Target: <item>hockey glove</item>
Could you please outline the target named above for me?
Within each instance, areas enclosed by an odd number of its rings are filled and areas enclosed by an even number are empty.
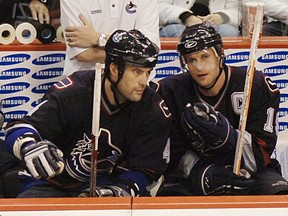
[[[221,166],[213,164],[201,169],[192,170],[189,176],[191,186],[192,190],[195,195],[245,195],[249,194],[249,191],[255,182],[255,180],[243,176],[239,176],[233,173],[233,168],[230,166]]]
[[[48,141],[41,141],[39,142],[31,143],[27,145],[21,149],[21,155],[24,160],[25,160],[27,168],[29,169],[30,173],[34,178],[38,179],[43,178],[41,179],[46,179],[52,177],[61,173],[64,169],[64,163],[63,154],[61,150],[55,145],[52,143]]]
[[[237,131],[232,127],[228,121],[221,113],[217,112],[210,106],[201,102],[193,104],[195,105],[188,104],[184,110],[182,117],[182,126],[186,133],[190,142],[197,151],[205,151],[207,148],[211,150],[215,153],[221,153],[221,154],[229,152],[234,151],[236,145],[237,137]]]
[[[97,187],[96,186],[95,193],[97,197],[130,197],[132,197],[131,196],[128,192],[121,188],[117,186],[113,185],[107,185],[109,186]],[[87,188],[77,195],[77,197],[88,197],[91,189]]]

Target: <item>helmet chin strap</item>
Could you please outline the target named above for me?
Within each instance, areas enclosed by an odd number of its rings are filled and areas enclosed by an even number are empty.
[[[108,75],[108,73],[105,73],[104,79],[108,79],[110,83],[111,83],[110,88],[113,94],[114,100],[117,106],[121,108],[121,104],[120,104],[118,96],[119,92],[118,88],[117,87],[117,86],[121,79],[125,70],[125,68],[123,68],[123,72],[121,73],[120,74],[119,67],[120,66],[116,66],[118,67],[118,78],[116,82],[112,81],[110,74],[110,70]],[[117,65],[116,62],[115,64]]]
[[[112,82],[110,78],[109,81],[111,82],[111,86],[110,87],[113,93],[114,99],[117,106],[121,107],[121,105],[119,101],[118,96],[117,96],[119,91],[117,87],[117,86],[120,81],[122,77],[122,73],[123,74],[122,72],[120,76],[119,76],[117,81],[116,82]]]

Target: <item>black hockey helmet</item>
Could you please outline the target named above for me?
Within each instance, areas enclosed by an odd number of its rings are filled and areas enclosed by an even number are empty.
[[[222,72],[223,64],[225,56],[223,50],[223,44],[221,35],[216,31],[214,27],[207,22],[202,22],[202,23],[190,26],[187,26],[179,38],[179,42],[177,46],[177,50],[180,54],[180,63],[184,72],[188,72],[189,71],[187,66],[186,61],[184,56],[190,54],[203,50],[210,48],[214,48],[216,52],[220,58],[219,63],[219,72],[217,77],[214,82],[210,87],[206,88],[207,90],[213,88],[217,82]]]
[[[144,34],[137,30],[132,30],[128,31],[122,30],[117,30],[112,33],[107,42],[105,46],[106,57],[105,64],[105,71],[104,69],[105,76],[111,83],[111,88],[114,93],[114,97],[117,104],[118,103],[117,92],[117,86],[122,77],[125,70],[126,64],[131,65],[139,67],[150,68],[154,68],[158,60],[159,50],[158,46],[148,39]],[[112,81],[110,75],[110,65],[113,61],[118,67],[118,80],[113,82]]]
[[[107,65],[108,66],[111,61],[115,62],[117,65],[123,63],[141,67],[150,68],[154,68],[158,60],[159,48],[152,42],[143,34],[140,31],[136,30],[124,31],[126,30],[116,30],[109,38],[105,46]],[[119,72],[123,72],[124,68],[122,68],[123,70]]]
[[[215,28],[208,23],[207,22],[203,22],[200,24],[198,24],[186,27],[179,39],[179,42],[177,46],[177,50],[180,54],[182,56],[189,54],[209,48],[213,47],[215,48],[217,53],[221,58],[224,56],[223,51],[223,46],[222,39],[220,35],[215,29]]]

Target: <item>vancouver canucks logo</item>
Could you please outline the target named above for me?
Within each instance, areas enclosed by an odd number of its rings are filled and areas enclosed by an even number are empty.
[[[67,163],[66,169],[70,176],[80,181],[84,182],[88,182],[90,177],[91,157],[92,144],[92,140],[84,133],[83,139],[78,141],[72,151],[68,156],[66,160],[66,165]],[[98,148],[99,155],[98,156],[97,169],[97,173],[101,175],[101,174],[105,174],[113,172],[114,167],[118,165],[122,155],[122,151],[111,143],[111,136],[110,131],[105,129],[101,128],[99,133]]]
[[[131,14],[135,13],[136,11],[137,6],[136,5],[132,3],[132,1],[130,1],[130,3],[127,4],[125,8],[126,11]]]
[[[79,140],[74,148],[66,160],[67,164],[66,169],[69,174],[74,178],[80,181],[84,181],[84,182],[88,180],[90,176],[91,155],[91,140],[85,133],[83,139],[84,140]]]

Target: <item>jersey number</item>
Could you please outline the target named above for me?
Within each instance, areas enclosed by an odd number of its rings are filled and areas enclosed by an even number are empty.
[[[236,114],[240,115],[243,103],[243,92],[234,92],[231,96],[231,98],[233,110]],[[263,129],[268,132],[273,133],[274,129],[273,123],[275,111],[274,108],[271,107],[267,109],[267,117],[266,122]]]
[[[264,125],[264,130],[268,132],[272,133],[274,128],[273,126],[274,112],[275,112],[274,108],[271,108],[271,107],[267,109],[267,116],[266,123]]]

